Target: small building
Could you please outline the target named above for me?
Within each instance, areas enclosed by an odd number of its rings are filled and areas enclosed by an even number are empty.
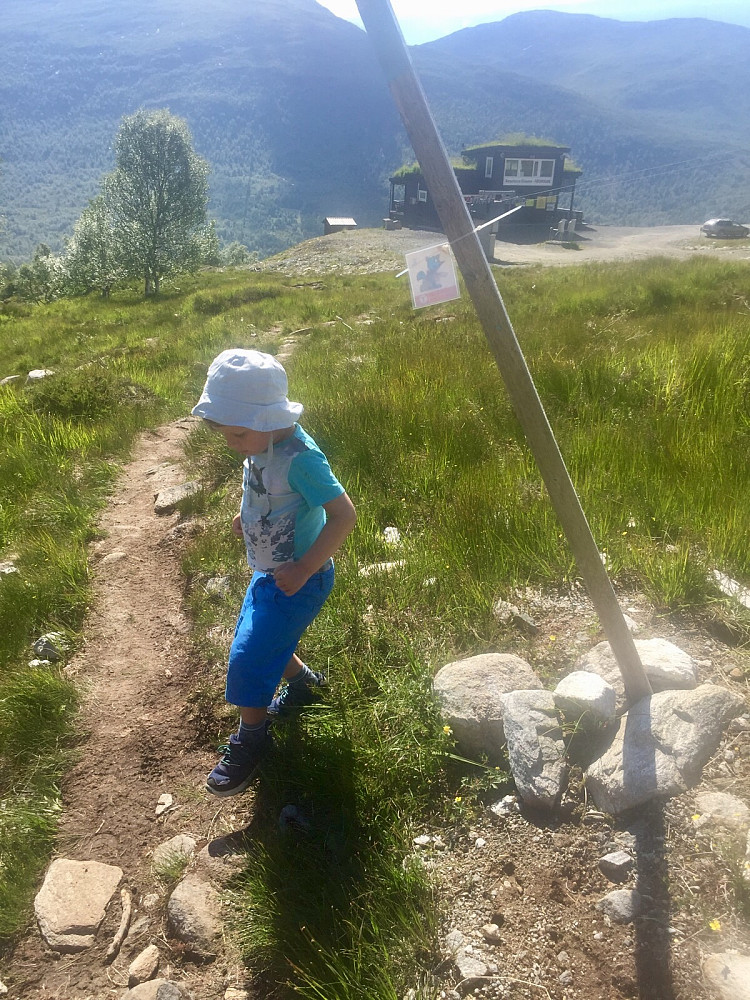
[[[547,230],[561,218],[581,221],[582,213],[573,210],[575,182],[582,171],[569,160],[570,147],[557,145],[531,139],[512,143],[492,142],[466,148],[462,152],[462,160],[453,165],[459,185],[472,215],[480,224],[518,207],[506,225],[538,226]],[[440,229],[440,221],[418,164],[400,168],[390,179],[390,198],[389,217],[410,228]]]
[[[324,228],[324,236],[333,233],[357,228],[357,223],[353,218],[347,217],[327,217],[323,220]]]

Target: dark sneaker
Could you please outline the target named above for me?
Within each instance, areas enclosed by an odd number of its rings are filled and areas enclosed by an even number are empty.
[[[220,761],[207,777],[206,789],[218,797],[226,797],[241,793],[246,789],[256,775],[271,746],[271,735],[267,732],[264,740],[252,747],[241,743],[236,733],[230,735],[228,743],[218,747],[224,753]]]
[[[327,685],[327,680],[323,672],[313,672],[313,679],[305,683],[285,684],[279,695],[272,700],[267,710],[271,716],[282,716],[303,708],[320,700],[320,689]]]

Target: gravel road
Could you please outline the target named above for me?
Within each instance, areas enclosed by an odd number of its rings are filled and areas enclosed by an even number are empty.
[[[554,266],[623,260],[634,260],[657,256],[686,259],[697,254],[718,255],[736,260],[750,260],[750,240],[732,241],[711,241],[700,235],[698,225],[682,226],[636,227],[586,227],[578,234],[574,246],[548,242],[529,244],[496,241],[493,263],[497,266],[540,265]],[[404,254],[438,243],[445,237],[441,233],[413,230],[362,229],[312,238],[261,262],[261,269],[295,275],[337,273],[344,274],[398,271],[404,268]]]

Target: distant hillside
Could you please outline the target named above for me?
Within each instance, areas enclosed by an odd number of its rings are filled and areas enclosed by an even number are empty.
[[[197,151],[211,163],[211,212],[225,241],[238,239],[265,255],[321,232],[323,215],[353,215],[361,225],[377,225],[387,209],[387,176],[412,154],[364,32],[309,0],[255,0],[249,5],[217,0],[208,9],[194,0],[132,0],[126,5],[103,5],[100,0],[4,0],[3,59],[0,63],[0,213],[7,221],[0,235],[0,256],[28,257],[40,240],[58,247],[111,163],[111,145],[121,116],[140,107],[164,106],[188,119]],[[449,151],[512,131],[532,133],[568,144],[583,171],[579,202],[592,221],[626,224],[691,223],[721,212],[750,219],[750,29],[696,19],[638,24],[537,10],[464,31],[413,49],[413,56]]]

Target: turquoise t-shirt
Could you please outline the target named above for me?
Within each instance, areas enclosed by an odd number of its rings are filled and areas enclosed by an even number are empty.
[[[287,439],[269,447],[268,451],[259,456],[250,456],[244,461],[243,496],[240,514],[249,565],[257,572],[270,572],[280,564],[300,558],[316,540],[326,521],[326,515],[322,505],[342,494],[345,490],[334,475],[325,456],[312,438],[299,425],[295,425],[294,433]]]

